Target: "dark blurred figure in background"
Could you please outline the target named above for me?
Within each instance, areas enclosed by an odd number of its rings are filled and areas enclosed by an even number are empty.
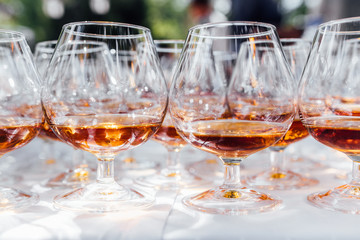
[[[304,33],[303,38],[310,40],[312,40],[317,28],[319,24],[329,21],[344,18],[360,16],[360,0],[322,0],[320,4],[310,10],[308,15],[306,19],[306,24]]]
[[[57,19],[52,19],[52,25],[56,30],[52,32],[53,36],[50,36],[50,39],[56,39],[58,36],[63,25],[70,22],[81,21],[109,21],[122,22],[136,24],[141,25],[145,25],[146,5],[144,0],[121,0],[123,1],[115,0],[89,0],[78,0],[74,1],[64,1],[65,8],[63,16]],[[108,7],[104,7],[107,2]]]
[[[192,0],[190,4],[189,5],[188,11],[189,17],[190,27],[195,25],[207,23],[212,22],[219,22],[226,21],[227,17],[223,14],[220,12],[215,10],[212,5],[210,0]]]
[[[360,15],[360,0],[30,0],[0,0],[0,28],[8,28],[24,32],[31,46],[40,41],[56,39],[60,32],[62,25],[69,22],[87,20],[97,20],[123,22],[146,26],[150,28],[155,39],[176,39],[185,38],[189,28],[195,25],[210,22],[220,22],[228,20],[247,21],[254,21],[270,23],[276,26],[280,37],[302,37],[312,39],[314,32],[319,24],[329,20]]]
[[[148,1],[144,0],[30,0],[5,1],[0,0],[0,28],[11,29],[23,32],[25,34],[30,46],[34,47],[35,43],[40,41],[57,39],[63,25],[70,22],[87,20],[90,21],[111,21],[124,22],[142,25],[147,25],[146,19],[148,6]]]
[[[232,0],[232,12],[229,20],[242,21],[254,21],[261,22],[270,23],[276,26],[280,26],[282,18],[282,16],[279,10],[277,2],[273,0]]]
[[[239,21],[252,21],[268,23],[275,25],[278,33],[281,38],[297,38],[301,36],[303,29],[300,29],[288,26],[284,27],[282,24],[284,19],[279,5],[281,1],[269,0],[232,0],[232,12],[230,16],[230,20]]]

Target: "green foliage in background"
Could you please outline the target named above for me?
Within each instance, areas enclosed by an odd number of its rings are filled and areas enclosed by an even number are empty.
[[[61,26],[69,22],[88,20],[97,20],[122,22],[146,26],[151,29],[154,39],[185,39],[188,28],[186,18],[187,5],[188,1],[184,0],[110,0],[111,9],[106,15],[97,15],[91,11],[89,4],[89,0],[63,0],[65,8],[65,13],[63,17],[59,19],[50,19],[43,11],[43,0],[0,0],[0,28],[10,28],[16,30],[31,32],[29,41],[36,42],[47,40],[56,39],[61,31]]]
[[[50,19],[47,18],[43,12],[41,7],[42,5],[42,0],[0,0],[1,14],[2,18],[6,18],[6,20],[0,18],[0,28],[10,28],[14,30],[23,31],[27,36],[31,36],[31,41],[36,41],[45,39],[48,33],[51,29],[49,30],[51,23]],[[33,34],[28,34],[31,32]]]
[[[308,8],[304,0],[301,5],[298,7],[289,12],[283,12],[283,21],[282,25],[285,27],[289,26],[299,28],[303,28],[305,23],[305,17],[308,13]]]
[[[147,0],[147,14],[146,19],[149,26],[151,28],[154,39],[185,39],[187,32],[188,28],[187,23],[187,8],[182,5],[176,3],[180,1],[168,0]]]

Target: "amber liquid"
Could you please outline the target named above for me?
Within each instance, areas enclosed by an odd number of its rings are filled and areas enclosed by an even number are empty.
[[[155,134],[153,138],[155,140],[163,144],[172,146],[177,147],[181,147],[186,145],[186,141],[179,135],[174,126],[161,126],[160,128]]]
[[[30,116],[36,119],[38,119],[42,117],[43,118],[44,118],[42,110],[40,106],[38,105],[21,105],[15,110],[18,112],[22,115],[25,115]],[[44,119],[43,119],[43,123],[40,126],[39,137],[45,139],[59,140],[55,134],[53,132],[49,126]]]
[[[112,115],[101,115],[79,116],[68,116],[63,119],[57,119],[57,121],[63,120],[63,124],[53,125],[61,139],[73,146],[96,154],[105,155],[112,155],[124,150],[132,148],[144,142],[154,134],[161,124],[158,119],[151,116],[119,114],[114,114]]]
[[[360,118],[353,117],[347,116],[340,116],[338,117],[314,117],[306,119],[304,123],[309,132],[315,139],[324,144],[330,147],[345,153],[349,155],[360,155]]]
[[[274,123],[261,121],[248,121],[240,120],[226,119],[224,120],[216,120],[193,122],[186,129],[193,129],[193,131],[183,132],[184,136],[192,143],[192,145],[198,148],[215,154],[223,158],[241,158],[246,157],[251,154],[271,146],[275,142],[280,139],[287,129],[278,123]]]
[[[39,125],[34,123],[30,125],[25,124],[23,125],[19,125],[11,123],[6,123],[9,125],[4,125],[4,123],[3,119],[0,119],[1,124],[0,127],[0,155],[2,155],[13,150],[14,150],[23,146],[29,142],[34,138],[37,136],[39,129]],[[16,121],[17,122],[21,122],[21,118],[20,120]],[[8,121],[6,119],[5,122],[7,122]],[[24,122],[26,122],[25,119]]]
[[[359,103],[360,103],[359,99],[353,98],[342,98],[340,97],[338,98],[339,102],[330,107],[331,110],[334,114],[344,116],[360,116],[360,112]],[[336,97],[333,98],[336,99]]]
[[[295,119],[289,129],[283,137],[276,143],[272,146],[281,147],[285,147],[288,145],[298,141],[308,136],[309,134],[306,128],[299,119]]]
[[[264,101],[264,100],[261,101],[253,99],[244,98],[240,98],[236,100],[238,101],[233,100],[230,105],[232,113],[237,119],[241,120],[245,120],[271,122],[283,122],[288,120],[292,118],[293,114],[293,106],[290,101],[288,104],[281,103],[277,101],[268,100]]]
[[[40,133],[39,132],[39,137],[46,139],[55,140],[59,140],[59,139],[47,123],[48,122],[44,122],[41,126]]]

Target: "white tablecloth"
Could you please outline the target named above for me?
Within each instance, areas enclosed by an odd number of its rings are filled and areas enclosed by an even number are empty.
[[[284,200],[281,208],[272,212],[241,216],[212,215],[187,209],[182,205],[181,200],[184,195],[199,192],[207,188],[184,189],[179,191],[157,191],[155,204],[149,209],[124,212],[101,214],[78,213],[55,210],[52,205],[52,198],[56,195],[70,189],[51,189],[43,186],[44,181],[53,173],[45,170],[40,174],[32,174],[30,170],[40,162],[36,158],[43,148],[43,143],[40,139],[36,139],[26,146],[2,157],[1,170],[21,174],[24,180],[14,185],[23,189],[34,191],[40,195],[40,200],[36,205],[16,211],[0,213],[0,239],[278,239],[360,239],[360,229],[357,224],[360,219],[360,215],[353,215],[319,209],[309,204],[306,199],[307,195],[313,192],[344,184],[348,173],[351,169],[351,162],[345,156],[318,143],[310,138],[289,147],[288,154],[292,155],[299,154],[310,158],[321,163],[323,167],[312,169],[301,168],[300,164],[297,170],[320,180],[320,185],[300,190],[278,191],[268,191]],[[156,161],[160,163],[165,161],[166,151],[160,144],[150,141],[135,151],[135,156],[141,161]],[[245,169],[244,174],[250,174],[268,166],[269,162],[267,152],[263,151],[255,154],[245,161]],[[203,159],[205,155],[197,150],[188,147],[183,150],[181,160],[186,164]],[[134,171],[126,172],[118,170],[117,175],[121,174],[128,179],[149,173],[143,170],[138,172]],[[71,148],[57,142],[57,146],[62,152],[61,156],[68,156],[65,152],[71,152]],[[94,157],[86,155],[91,161],[96,162]]]

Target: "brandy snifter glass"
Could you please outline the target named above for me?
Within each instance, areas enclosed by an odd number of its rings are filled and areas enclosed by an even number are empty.
[[[190,29],[173,80],[169,95],[170,113],[178,133],[188,142],[197,148],[217,155],[225,165],[224,184],[199,194],[184,197],[183,202],[187,207],[200,211],[209,213],[234,215],[261,212],[272,210],[279,206],[282,201],[277,198],[250,188],[242,184],[240,173],[240,163],[250,155],[272,145],[283,136],[292,122],[295,112],[294,92],[295,88],[293,79],[281,49],[281,45],[274,26],[265,23],[243,22],[227,22],[223,23],[206,24],[197,26]],[[228,82],[224,80],[214,57],[221,53],[233,54],[234,50],[238,53],[237,62]]]
[[[299,97],[299,107],[301,120],[313,138],[327,146],[346,154],[353,162],[352,180],[348,183],[331,189],[309,195],[307,199],[312,204],[320,208],[354,214],[360,214],[360,100],[359,96],[360,86],[359,72],[360,74],[360,17],[354,18],[342,19],[325,23],[319,26],[315,35],[312,48],[300,82]]]
[[[40,100],[40,90],[39,77],[33,61],[32,54],[23,34],[14,31],[0,30],[0,156],[25,145],[37,136],[41,125],[42,115]],[[35,204],[38,200],[38,195],[5,186],[0,186],[0,210],[10,210],[28,206]]]
[[[77,22],[64,25],[55,51],[45,78],[45,85],[42,96],[46,119],[58,137],[70,145],[94,154],[98,158],[97,177],[96,182],[67,193],[56,196],[54,200],[55,207],[63,209],[93,212],[107,212],[131,210],[135,208],[142,208],[151,206],[154,201],[153,195],[117,183],[114,178],[114,157],[121,152],[136,147],[148,140],[160,127],[166,112],[167,100],[167,90],[150,31],[144,27],[126,24],[109,22]],[[126,63],[119,59],[119,55],[131,54]]]
[[[60,154],[57,148],[55,141],[61,141],[52,130],[46,121],[44,121],[40,131],[39,136],[45,143],[42,151],[39,156],[42,161],[39,165],[29,171],[37,174],[45,172],[51,174],[49,179],[44,182],[45,187],[78,187],[86,184],[93,180],[96,173],[88,165],[84,156],[84,151],[79,149],[74,149],[71,155],[71,166],[67,168],[64,155],[60,160]],[[44,78],[57,43],[57,40],[49,40],[47,41],[43,41],[36,44],[34,52],[34,60],[40,76],[42,84],[44,82]]]
[[[168,152],[168,156],[164,168],[154,174],[137,179],[137,183],[150,187],[155,187],[161,189],[174,189],[192,187],[205,184],[200,178],[190,174],[181,163],[179,158],[180,156],[180,152],[187,143],[177,132],[175,128],[169,113],[167,113],[161,127],[154,135],[152,139],[160,143],[165,146]],[[165,78],[168,88],[171,86],[172,77],[184,44],[184,40],[154,40],[155,44]]]
[[[39,73],[41,78],[43,78],[50,62],[52,56],[57,43],[57,40],[50,40],[46,41],[39,42],[35,45],[34,54],[34,60]]]
[[[224,166],[221,160],[215,155],[205,152],[204,155],[200,161],[199,160],[189,164],[187,166],[188,171],[192,174],[202,179],[215,183],[222,182],[223,178]],[[227,86],[231,79],[236,63],[238,55],[239,49],[237,48],[232,48],[225,51],[219,50],[215,50],[213,54],[214,56],[215,68],[225,85]]]
[[[264,188],[272,190],[276,190],[295,189],[312,186],[318,184],[318,180],[316,179],[307,177],[300,173],[294,169],[290,169],[288,165],[289,159],[286,157],[285,150],[289,145],[301,140],[308,136],[309,134],[307,130],[301,121],[297,113],[289,129],[283,137],[273,145],[269,147],[270,153],[270,168],[252,176],[247,176],[246,183],[260,188]],[[298,84],[300,78],[308,56],[310,48],[310,42],[302,39],[280,39],[285,57],[292,73],[294,77],[294,81]]]

